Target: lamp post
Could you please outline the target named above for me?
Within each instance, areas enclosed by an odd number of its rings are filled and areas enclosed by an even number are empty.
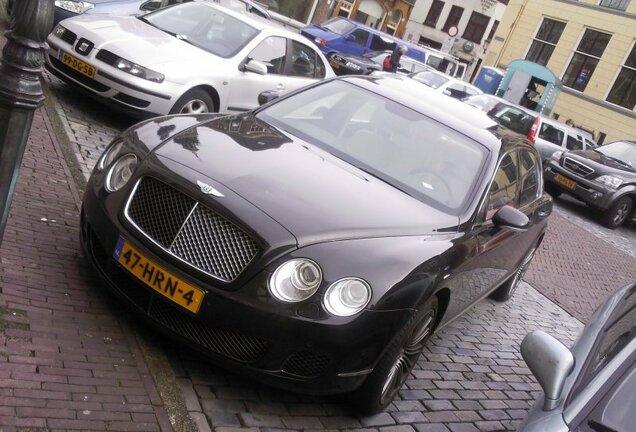
[[[21,163],[25,149],[35,110],[43,104],[45,99],[40,81],[47,45],[45,41],[53,23],[53,0],[21,0],[14,4],[12,11],[13,19],[10,30],[6,35],[7,40],[2,52],[0,64],[0,246],[2,240]]]

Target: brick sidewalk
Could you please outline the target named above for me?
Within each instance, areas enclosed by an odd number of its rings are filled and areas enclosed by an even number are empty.
[[[78,238],[78,198],[67,167],[58,148],[52,140],[42,111],[37,111],[33,124],[0,254],[0,431],[50,431],[54,430],[173,431],[167,412],[145,360],[136,337],[129,328],[126,319],[118,314],[81,257]]]

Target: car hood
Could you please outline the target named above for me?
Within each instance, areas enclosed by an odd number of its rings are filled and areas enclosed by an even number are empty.
[[[627,176],[632,179],[636,180],[636,169],[620,163],[617,161],[597,151],[591,150],[579,150],[565,153],[565,156],[568,156],[587,165],[600,175],[607,174],[619,174],[623,176]]]
[[[62,25],[75,33],[80,37],[86,38],[94,44],[96,49],[105,49],[121,57],[147,67],[158,64],[187,61],[200,60],[202,56],[213,56],[213,55],[176,38],[132,16],[83,15],[63,21]]]
[[[310,36],[313,38],[320,38],[329,41],[341,36],[338,34],[326,29],[313,24],[302,28],[301,33],[305,36]]]
[[[456,231],[458,218],[433,208],[313,145],[278,130],[258,119],[251,113],[222,117],[184,130],[155,150],[158,155],[180,163],[225,186],[270,216],[294,235],[300,246],[334,240],[402,235],[416,235],[432,233],[442,229]]]

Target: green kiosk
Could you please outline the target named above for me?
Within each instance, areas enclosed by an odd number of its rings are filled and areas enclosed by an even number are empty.
[[[513,61],[508,65],[507,70],[495,94],[513,103],[526,107],[542,114],[549,115],[561,90],[561,83],[554,73],[544,66],[527,60],[518,59]]]

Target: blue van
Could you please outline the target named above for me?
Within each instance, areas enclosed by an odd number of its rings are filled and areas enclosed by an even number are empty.
[[[407,46],[408,50],[405,55],[421,62],[425,62],[426,56],[425,52],[417,46],[398,39],[393,36],[357,22],[341,17],[335,17],[323,23],[308,25],[301,30],[301,34],[313,41],[328,58],[331,54],[339,52],[347,54],[360,55],[373,51],[393,50],[397,44]]]

